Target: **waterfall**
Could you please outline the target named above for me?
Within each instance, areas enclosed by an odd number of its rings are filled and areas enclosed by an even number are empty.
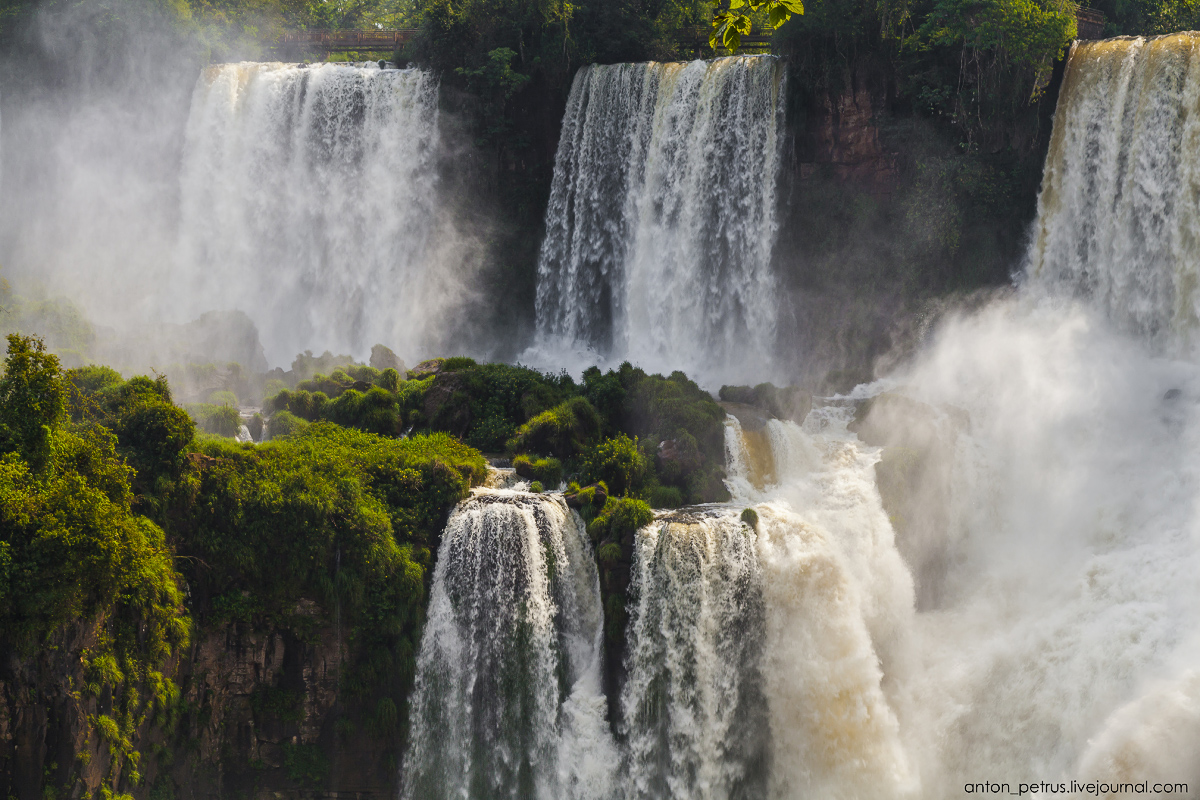
[[[610,797],[617,758],[605,718],[606,706],[600,687],[600,644],[602,620],[598,575],[582,523],[566,506],[561,495],[538,495],[512,491],[480,489],[455,509],[442,536],[412,702],[411,742],[403,770],[404,798],[594,798]]]
[[[738,520],[736,512],[676,512],[639,531],[636,543],[628,648],[629,677],[622,693],[630,773],[626,798],[702,798],[706,800],[764,796],[769,764],[769,739],[760,665],[765,629],[762,577],[754,552],[754,532]]]
[[[781,68],[771,57],[736,57],[705,62],[625,64],[585,67],[576,74],[563,121],[538,271],[536,305],[539,346],[551,352],[588,348],[600,357],[633,360],[652,370],[685,370],[689,375],[761,380],[771,368],[777,310],[771,255],[776,233],[776,180],[782,136]]]
[[[446,302],[429,265],[437,192],[435,160],[438,143],[437,82],[428,72],[380,68],[376,65],[241,63],[207,67],[195,87],[186,134],[183,168],[180,247],[170,298],[191,315],[214,308],[240,307],[258,323],[269,361],[286,364],[304,348],[362,355],[376,342],[404,351],[420,346],[426,325]]]
[[[1149,39],[1131,38],[1075,43],[1070,52],[1045,169],[1029,275],[1034,283],[1081,297],[1126,329],[1158,344],[1195,344],[1200,305],[1200,159],[1195,155],[1200,146],[1200,56],[1196,51],[1200,33],[1183,33]]]

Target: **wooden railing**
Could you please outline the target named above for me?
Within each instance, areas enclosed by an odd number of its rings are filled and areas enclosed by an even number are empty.
[[[397,29],[393,30],[321,30],[286,32],[277,47],[288,50],[335,52],[358,51],[391,52],[410,41],[417,32],[417,29]]]
[[[1087,40],[1103,38],[1103,31],[1106,20],[1105,15],[1100,11],[1076,5],[1077,39]]]
[[[707,55],[711,56],[713,52],[708,41],[712,30],[709,26],[694,26],[681,30],[676,40],[681,48],[681,54],[691,53],[697,56]],[[750,35],[742,36],[739,52],[770,50],[772,35],[755,32]]]

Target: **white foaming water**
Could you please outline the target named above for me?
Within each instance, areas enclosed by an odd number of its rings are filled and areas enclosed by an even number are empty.
[[[929,786],[945,797],[984,767],[995,780],[1131,779],[1188,781],[1176,771],[1139,768],[1131,758],[1169,726],[1176,741],[1153,746],[1159,764],[1195,758],[1196,705],[1175,709],[1191,722],[1154,717],[1166,684],[1177,684],[1176,697],[1189,695],[1200,616],[1197,499],[1200,375],[1194,365],[1153,358],[1145,345],[1110,332],[1101,314],[1080,308],[1039,308],[1021,300],[951,324],[908,376],[912,390],[930,402],[964,409],[970,414],[970,431],[959,436],[945,562],[950,565],[940,610],[919,616],[915,644],[921,663],[911,687],[916,728],[941,745],[922,752]]]
[[[1104,311],[1123,328],[1158,344],[1195,346],[1200,298],[1200,162],[1200,116],[1195,111],[1200,100],[1200,33],[1183,33],[1150,39],[1130,38],[1074,44],[1058,103],[1039,204],[1039,215],[1029,274],[1033,283],[1085,298],[1089,306]]]
[[[582,523],[559,496],[480,488],[455,509],[442,536],[411,704],[412,733],[402,775],[404,798],[604,798],[612,796],[618,759],[605,716],[606,702],[600,688],[600,644],[602,617],[597,573]]]
[[[626,798],[702,798],[706,800],[763,796],[768,773],[769,741],[760,669],[764,630],[762,575],[754,554],[754,532],[726,509],[673,513],[640,530],[636,537],[628,634],[628,678],[622,693],[629,771]]]
[[[863,446],[846,428],[852,408],[815,408],[803,427],[776,419],[766,422],[775,483],[757,488],[733,459],[730,464],[730,482],[737,503],[754,502],[759,521],[755,552],[763,576],[766,635],[762,666],[770,722],[772,761],[770,797],[889,798],[922,796],[916,766],[902,739],[900,721],[907,708],[905,678],[911,659],[908,649],[913,627],[913,582],[898,553],[874,483],[877,449]],[[727,450],[746,449],[732,441],[740,428],[734,420],[727,429]]]
[[[385,343],[403,353],[420,352],[428,323],[449,303],[448,271],[431,269],[431,235],[436,213],[437,80],[421,70],[382,70],[375,66],[244,63],[209,66],[196,84],[187,131],[182,177],[182,214],[177,273],[169,300],[187,314],[237,305],[257,321],[269,361],[288,364],[296,353],[309,348],[362,355],[375,343]]]
[[[539,353],[592,352],[613,362],[629,358],[651,370],[683,370],[706,381],[768,376],[774,347],[777,296],[770,261],[776,233],[776,179],[782,136],[781,70],[776,58],[742,57],[683,63],[651,63],[585,67],[576,74],[563,122],[539,267],[536,305],[538,341],[524,360],[536,359]]]

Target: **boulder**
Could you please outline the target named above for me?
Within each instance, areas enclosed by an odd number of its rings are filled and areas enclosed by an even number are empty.
[[[391,368],[396,370],[403,376],[407,371],[404,361],[397,356],[392,350],[381,344],[377,344],[372,347],[369,363],[370,366],[381,371]]]
[[[445,358],[435,358],[423,361],[407,372],[407,378],[411,380],[418,380],[441,374]]]

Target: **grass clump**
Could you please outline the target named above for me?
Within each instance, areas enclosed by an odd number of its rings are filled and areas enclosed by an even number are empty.
[[[535,480],[549,486],[556,487],[561,483],[563,472],[563,466],[559,460],[552,458],[533,458],[524,455],[516,457],[513,461],[513,467],[518,475],[525,478]]]

